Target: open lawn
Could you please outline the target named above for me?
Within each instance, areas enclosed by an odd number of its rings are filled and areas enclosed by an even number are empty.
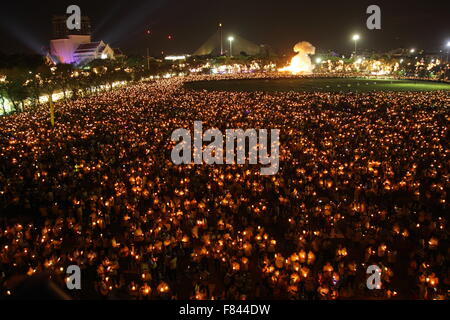
[[[195,90],[222,91],[287,91],[310,92],[318,91],[343,92],[358,92],[381,91],[425,91],[450,90],[450,84],[422,81],[379,79],[351,78],[307,78],[289,79],[269,79],[233,80],[203,81],[195,82],[184,84],[187,88]]]

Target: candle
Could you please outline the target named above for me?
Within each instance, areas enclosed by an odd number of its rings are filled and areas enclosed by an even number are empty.
[[[332,265],[328,262],[327,263],[323,268],[323,271],[327,273],[330,273],[334,271],[334,269]]]
[[[300,277],[299,274],[295,273],[294,272],[291,276],[291,282],[294,283],[294,284],[299,282],[300,281]]]
[[[428,243],[430,248],[434,249],[435,248],[438,246],[439,242],[439,240],[437,238],[433,237],[429,240],[429,242]]]
[[[162,281],[158,286],[157,289],[160,293],[165,293],[169,291],[170,290],[168,284]]]
[[[306,252],[303,250],[302,249],[299,253],[299,260],[302,264],[303,263],[306,261]]]
[[[343,257],[347,256],[348,252],[347,254],[347,250],[344,246],[344,248],[338,249],[337,252],[338,256]]]
[[[151,291],[151,287],[146,283],[144,283],[144,284],[141,288],[141,294],[145,296],[149,295]]]
[[[315,256],[313,252],[311,251],[309,251],[308,254],[308,259],[307,263],[310,265],[314,263],[315,260]]]

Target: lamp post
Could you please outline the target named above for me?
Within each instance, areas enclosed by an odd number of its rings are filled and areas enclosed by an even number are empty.
[[[147,70],[150,70],[150,50],[148,46],[147,49]],[[150,39],[151,34],[151,30],[147,30],[146,33],[148,35],[148,39]],[[147,41],[150,42],[150,40]]]
[[[230,45],[230,57],[232,57],[232,44],[234,40],[234,38],[235,37],[231,36],[228,38]]]
[[[447,47],[447,57],[446,60],[448,64],[449,61],[449,57],[450,45],[450,41],[448,41],[446,45]]]
[[[355,57],[357,54],[357,42],[360,38],[361,37],[357,34],[353,35],[352,39],[355,43]]]
[[[220,53],[222,57],[223,54],[223,34],[222,23],[219,24],[220,34],[220,41],[221,49]]]

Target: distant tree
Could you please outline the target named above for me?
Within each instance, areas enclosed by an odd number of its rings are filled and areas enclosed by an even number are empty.
[[[146,66],[147,62],[147,59],[142,56],[137,55],[134,55],[127,57],[120,60],[124,67],[132,68],[143,67],[141,66]]]
[[[41,77],[37,74],[32,74],[27,81],[27,86],[29,93],[30,97],[35,105],[39,103],[39,99],[43,91],[42,88],[42,82]]]
[[[428,78],[430,77],[430,73],[427,69],[423,68],[421,68],[418,72],[418,76],[421,78]]]
[[[68,99],[67,98],[66,92],[72,89],[73,80],[72,78],[72,74],[74,70],[72,65],[70,64],[60,64],[56,66],[54,77],[57,82],[56,83],[58,87],[62,90],[64,97],[64,99]]]
[[[7,112],[5,108],[5,104],[6,88],[6,82],[2,81],[0,81],[0,100],[3,112],[3,114],[6,114]],[[0,74],[2,74],[1,71]]]
[[[54,93],[60,85],[58,83],[58,78],[56,75],[56,69],[45,65],[38,69],[40,76],[42,80],[42,89],[44,93],[48,95],[49,106],[50,112],[50,121],[53,127],[54,125],[54,119],[55,115],[54,114],[53,95]]]
[[[27,78],[25,70],[17,68],[13,68],[11,69],[5,69],[4,74],[6,77],[6,81],[3,86],[3,89],[6,95],[13,105],[14,109],[17,111],[24,111],[24,103],[28,96],[28,92],[26,84]]]

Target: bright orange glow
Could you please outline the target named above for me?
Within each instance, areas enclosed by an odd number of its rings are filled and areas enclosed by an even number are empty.
[[[308,42],[303,41],[298,43],[294,46],[294,50],[297,54],[291,60],[290,65],[283,68],[279,69],[280,72],[289,72],[293,74],[309,74],[313,72],[314,67],[309,56],[311,54],[315,54],[315,48]]]

